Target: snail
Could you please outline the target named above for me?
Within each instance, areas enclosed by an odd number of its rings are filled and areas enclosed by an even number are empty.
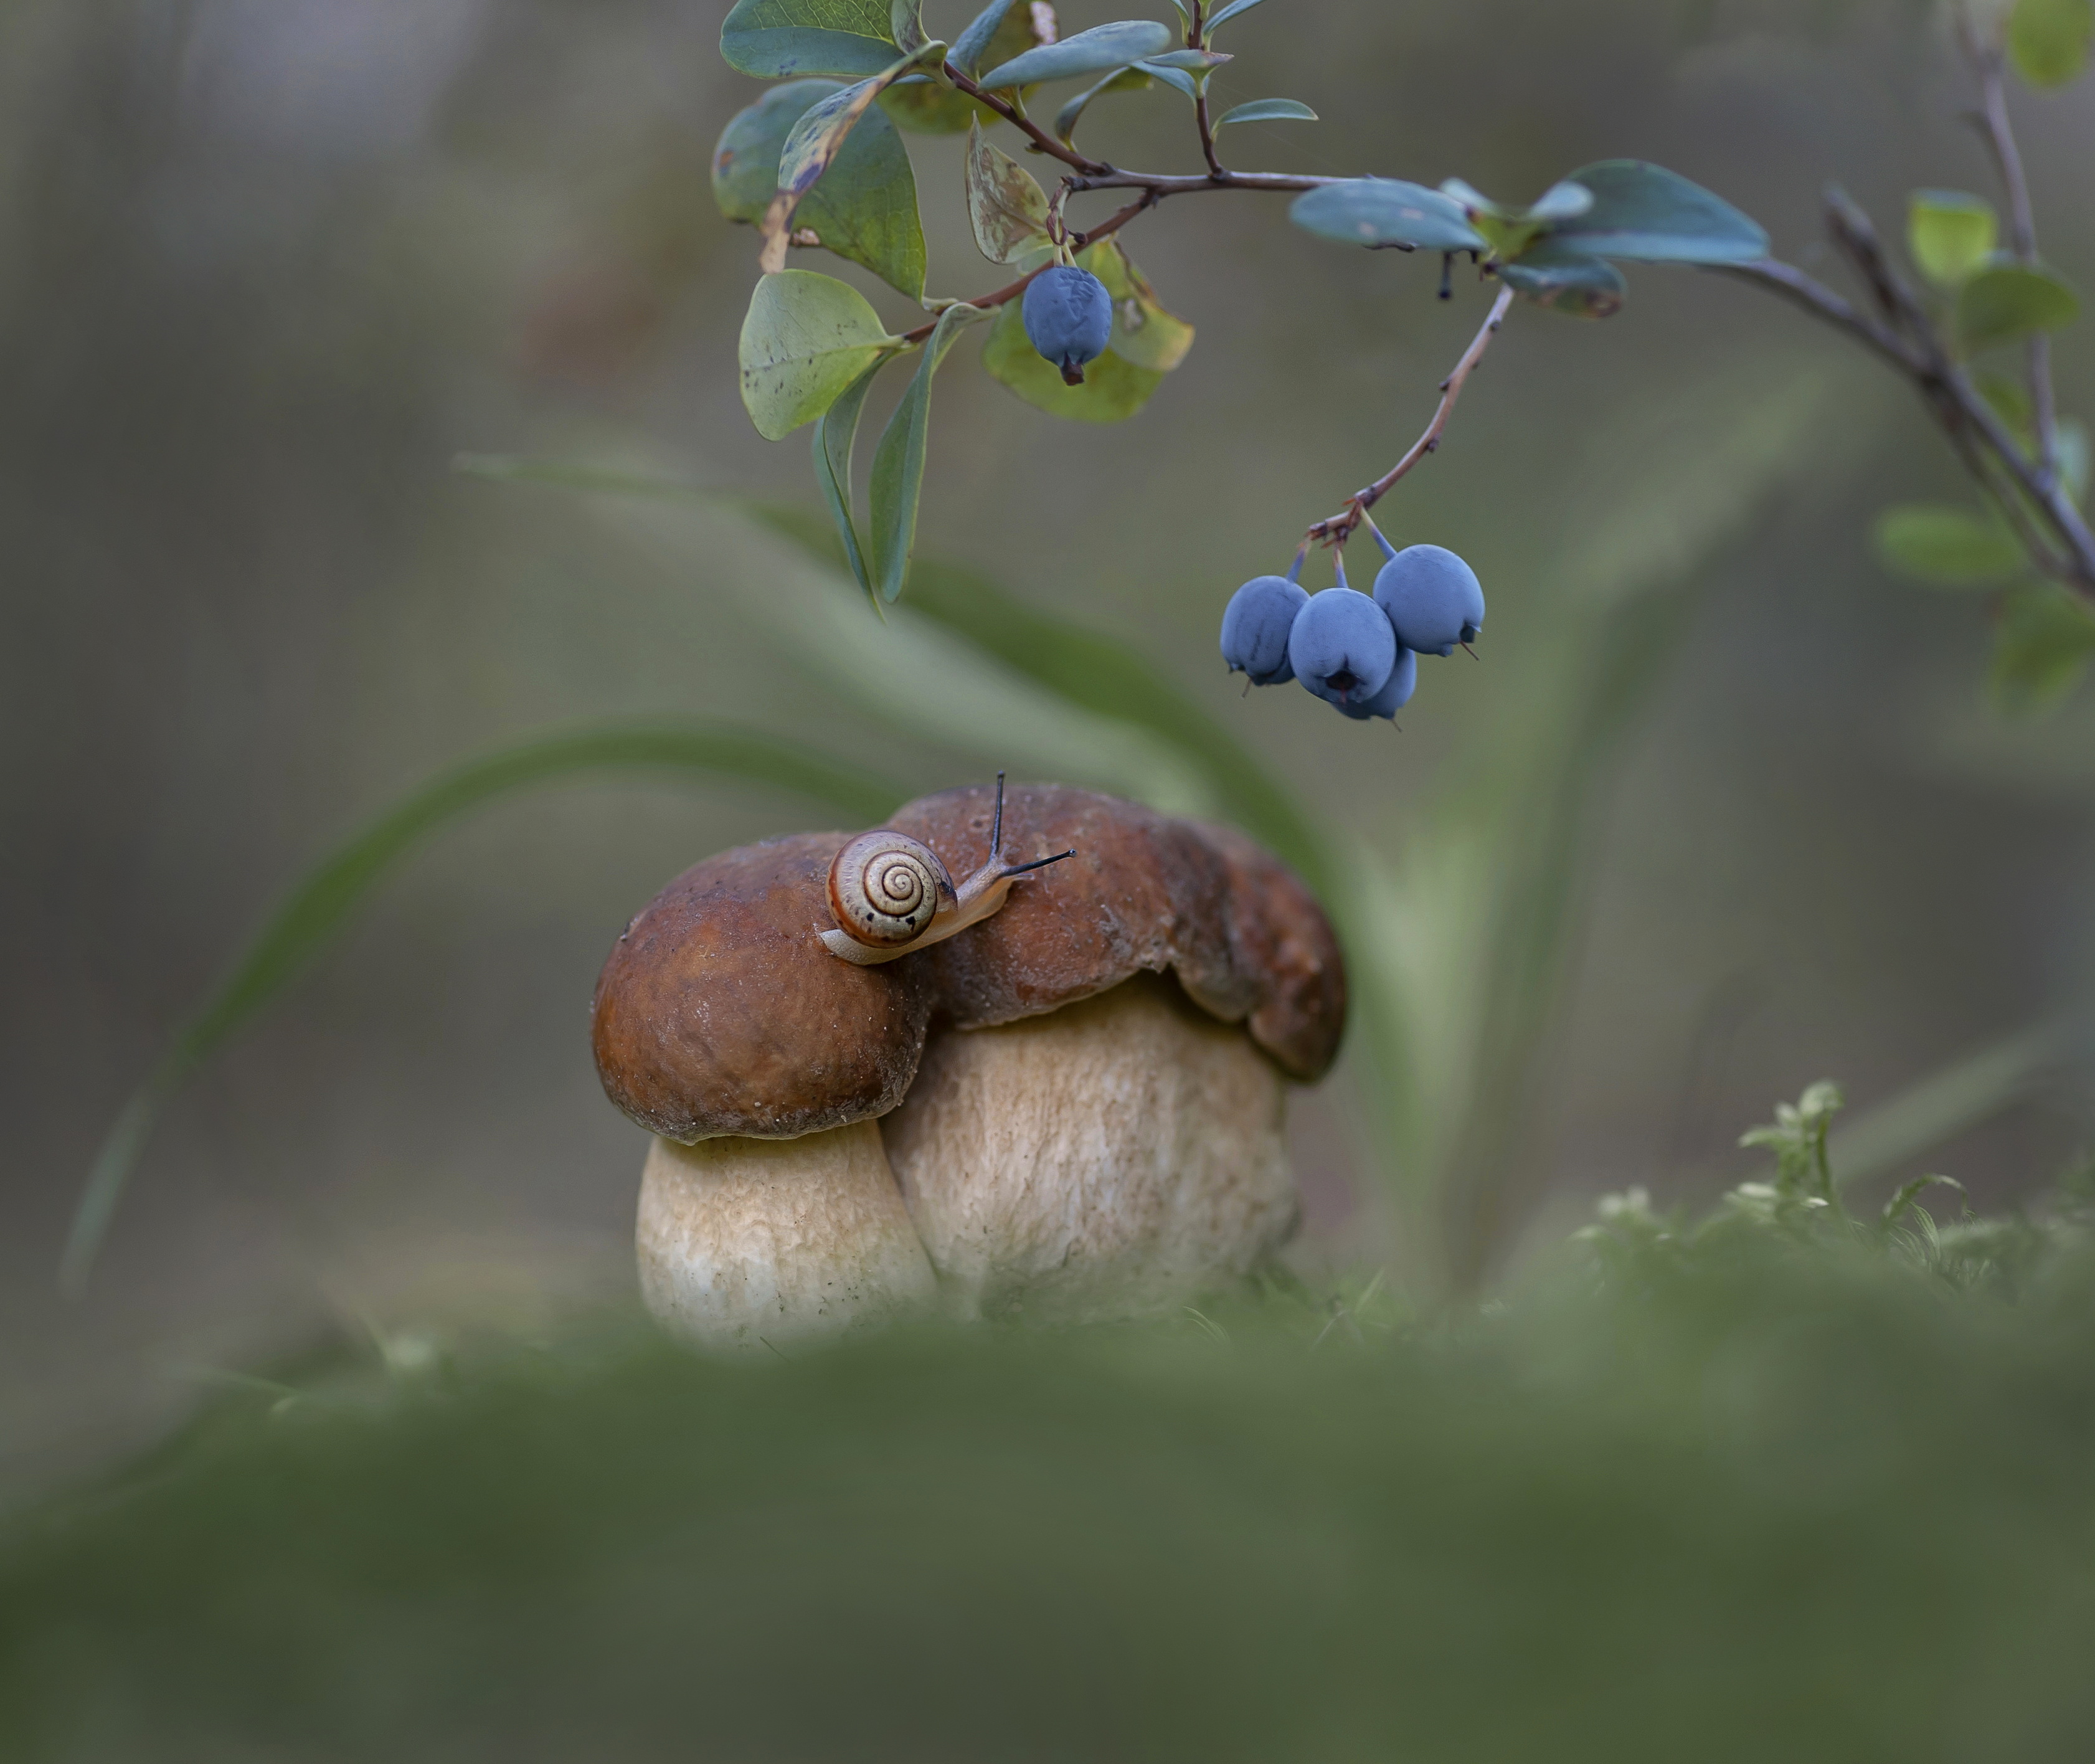
[[[839,958],[859,965],[879,965],[946,939],[993,914],[1004,904],[1013,880],[1074,855],[1074,848],[1019,865],[1004,867],[1000,860],[1004,774],[999,773],[988,860],[957,888],[942,860],[922,843],[892,830],[878,830],[854,838],[838,852],[831,866],[826,893],[838,927],[819,933],[824,946]]]

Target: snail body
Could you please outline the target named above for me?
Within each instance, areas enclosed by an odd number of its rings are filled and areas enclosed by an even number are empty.
[[[858,966],[878,965],[943,940],[993,914],[1004,904],[1015,879],[1074,853],[1069,852],[1008,868],[1000,860],[1003,776],[1000,774],[988,860],[957,887],[942,860],[922,843],[892,830],[877,830],[850,841],[833,860],[827,885],[828,902],[837,926],[817,934],[830,952]]]

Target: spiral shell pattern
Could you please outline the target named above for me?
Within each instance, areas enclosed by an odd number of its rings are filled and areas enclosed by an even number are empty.
[[[864,834],[845,846],[831,865],[828,884],[829,904],[838,926],[853,941],[875,948],[894,948],[912,943],[929,930],[941,906],[950,906],[956,898],[950,874],[937,856],[921,843],[895,831],[882,830]]]

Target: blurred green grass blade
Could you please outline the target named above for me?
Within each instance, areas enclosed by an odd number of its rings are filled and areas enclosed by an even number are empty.
[[[1321,893],[1330,886],[1331,867],[1323,843],[1287,794],[1226,725],[1210,716],[1132,647],[1102,632],[1026,604],[975,571],[932,559],[919,559],[912,568],[908,605],[1074,704],[1143,728],[1162,738],[1205,773],[1230,817],[1278,854]],[[754,504],[751,510],[769,526],[830,563],[843,562],[833,535],[805,511],[791,506]]]
[[[1831,1135],[1828,1149],[1836,1187],[1844,1188],[1885,1174],[1903,1162],[1973,1127],[2020,1100],[2070,1058],[2083,1029],[2078,1018],[2065,1015],[2036,1024],[1957,1060],[1856,1117]]]
[[[529,483],[584,491],[658,498],[673,501],[718,501],[721,494],[695,483],[655,474],[629,472],[581,463],[497,455],[461,454],[453,458],[452,468],[460,473],[494,481]]]
[[[877,823],[909,792],[860,767],[840,763],[794,743],[748,730],[700,723],[647,722],[595,725],[536,734],[442,772],[386,810],[338,847],[296,886],[224,979],[176,1035],[143,1085],[125,1106],[97,1156],[75,1213],[59,1273],[68,1291],[80,1291],[161,1108],[185,1081],[310,962],[390,869],[426,837],[476,808],[512,791],[594,772],[650,772],[729,777],[772,786],[826,804],[857,824]]]

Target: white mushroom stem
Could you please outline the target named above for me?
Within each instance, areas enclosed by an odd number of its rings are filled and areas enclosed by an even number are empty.
[[[934,1300],[938,1283],[902,1200],[875,1122],[867,1121],[787,1141],[725,1136],[687,1145],[656,1138],[645,1165],[636,1231],[642,1293],[649,1310],[668,1327],[708,1346],[758,1348],[802,1335],[838,1332]]]
[[[1282,1141],[1285,1080],[1243,1030],[1206,1017],[1170,981],[1142,974],[1097,997],[1014,1024],[934,1037],[904,1104],[880,1123],[912,1218],[952,1299],[967,1312],[1091,1318],[1161,1313],[1204,1287],[1248,1271],[1287,1238],[1297,1217],[1293,1182]]]

